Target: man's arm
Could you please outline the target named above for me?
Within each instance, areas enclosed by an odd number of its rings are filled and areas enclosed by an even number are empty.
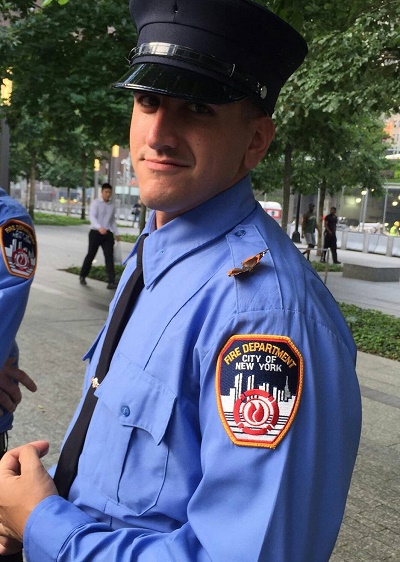
[[[117,241],[120,241],[121,239],[119,231],[116,220],[116,209],[114,203],[113,205],[112,225],[111,229]]]
[[[26,520],[24,536],[24,547],[31,562],[79,562],[92,561],[127,562],[139,557],[143,562],[189,560],[205,561],[235,559],[244,562],[266,559],[302,562],[318,562],[328,559],[334,545],[342,518],[358,444],[360,428],[360,408],[359,391],[354,369],[354,356],[338,335],[329,329],[317,318],[305,318],[295,313],[279,313],[275,310],[273,316],[254,312],[246,319],[241,318],[229,328],[231,333],[285,333],[297,347],[305,362],[299,406],[288,431],[275,449],[233,444],[220,418],[215,395],[215,354],[207,354],[202,360],[200,417],[202,477],[187,507],[188,520],[170,533],[146,527],[146,518],[142,517],[140,527],[134,525],[114,530],[55,494],[50,482],[44,476],[36,455],[20,456],[21,474],[38,474],[37,480],[30,478],[28,487],[23,479],[0,470],[0,515],[7,529],[16,528],[12,537],[21,537],[27,510],[20,510],[20,503],[26,501],[33,510]],[[21,511],[22,515],[16,524],[14,514]],[[46,531],[46,541],[42,541],[44,527]],[[330,358],[328,367],[324,361],[326,357]]]
[[[89,218],[91,225],[94,229],[99,230],[102,234],[105,232],[101,232],[102,226],[99,222],[98,217],[99,203],[99,199],[95,199],[91,201],[89,213]]]
[[[29,216],[23,207],[7,196],[5,196],[0,205],[0,340],[0,369],[6,369],[0,375],[0,406],[4,406],[4,411],[12,412],[20,399],[20,392],[17,386],[11,380],[9,375],[10,363],[5,366],[6,361],[11,357],[18,358],[18,348],[15,341],[16,335],[24,315],[31,285],[36,267],[37,247],[35,235]],[[8,413],[0,418],[0,432],[4,433],[10,429],[12,424],[12,415]],[[22,377],[22,383],[27,382],[29,387],[33,381],[29,382],[26,378]],[[18,381],[20,375],[17,371],[14,380]],[[18,252],[14,252],[12,248],[18,248]]]
[[[332,232],[329,227],[329,219],[327,218],[326,217],[324,223],[326,232],[330,235],[332,235]]]

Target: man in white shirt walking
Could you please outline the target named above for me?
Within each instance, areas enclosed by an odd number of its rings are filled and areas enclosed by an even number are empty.
[[[89,234],[89,239],[88,252],[84,260],[80,273],[80,285],[87,285],[86,278],[90,271],[91,266],[99,248],[101,246],[104,254],[105,264],[109,282],[106,288],[111,289],[116,289],[115,279],[114,258],[114,235],[118,242],[120,237],[115,218],[115,206],[111,199],[112,195],[112,186],[108,183],[104,183],[101,188],[101,197],[92,201],[89,215],[91,226]]]

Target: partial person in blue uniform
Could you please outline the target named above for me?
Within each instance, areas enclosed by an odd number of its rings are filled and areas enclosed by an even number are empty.
[[[321,280],[281,228],[255,201],[249,174],[265,154],[274,135],[272,115],[280,89],[305,58],[307,48],[302,36],[268,10],[248,0],[131,0],[131,11],[138,30],[138,46],[130,55],[131,68],[117,86],[134,91],[134,104],[131,127],[131,155],[143,203],[154,211],[127,263],[105,326],[84,359],[88,360],[84,395],[97,397],[87,429],[78,436],[84,441],[71,487],[61,496],[39,460],[48,450],[48,443],[40,440],[9,452],[0,463],[0,534],[23,542],[28,562],[129,562],[272,562],[328,562],[339,532],[359,443],[361,419],[360,394],[355,370],[356,346],[338,306]],[[120,338],[103,381],[97,377],[112,329],[136,268],[143,242],[144,284]],[[87,399],[83,397],[67,433],[75,435],[85,414]],[[60,476],[63,453],[54,475],[60,491],[65,486]]]
[[[0,188],[0,458],[7,452],[8,440],[8,431],[12,429],[13,419],[13,414],[22,397],[18,382],[33,392],[37,389],[33,380],[23,371],[18,368],[18,348],[15,338],[24,314],[36,266],[37,247],[35,234],[30,217],[25,208]],[[0,557],[5,562],[22,561],[22,554],[18,553]],[[16,549],[21,550],[19,544]]]

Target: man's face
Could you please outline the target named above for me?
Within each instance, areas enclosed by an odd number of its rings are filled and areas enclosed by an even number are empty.
[[[112,194],[112,190],[108,188],[103,188],[101,192],[103,200],[106,202],[109,202],[111,198]]]
[[[145,92],[135,92],[135,100],[132,117],[130,143],[132,162],[139,183],[141,199],[145,205],[157,211],[157,223],[158,227],[186,211],[197,206],[217,194],[227,189],[244,176],[255,165],[265,152],[273,136],[274,129],[271,119],[265,116],[257,117],[246,115],[244,102],[224,105],[203,104]],[[267,122],[268,135],[257,132],[260,121]],[[269,136],[265,143],[264,136]],[[266,146],[261,147],[262,141]]]

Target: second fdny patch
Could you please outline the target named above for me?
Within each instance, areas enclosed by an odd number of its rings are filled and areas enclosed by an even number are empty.
[[[28,279],[32,277],[35,271],[37,256],[37,245],[34,230],[30,226],[23,222],[15,219],[11,219],[1,226],[0,231],[0,244],[4,262],[10,274],[16,276]]]
[[[217,363],[216,385],[218,408],[222,422],[231,440],[237,445],[257,447],[275,448],[287,433],[298,409],[303,381],[303,358],[290,338],[285,336],[257,335],[234,335],[229,339],[220,352]]]

